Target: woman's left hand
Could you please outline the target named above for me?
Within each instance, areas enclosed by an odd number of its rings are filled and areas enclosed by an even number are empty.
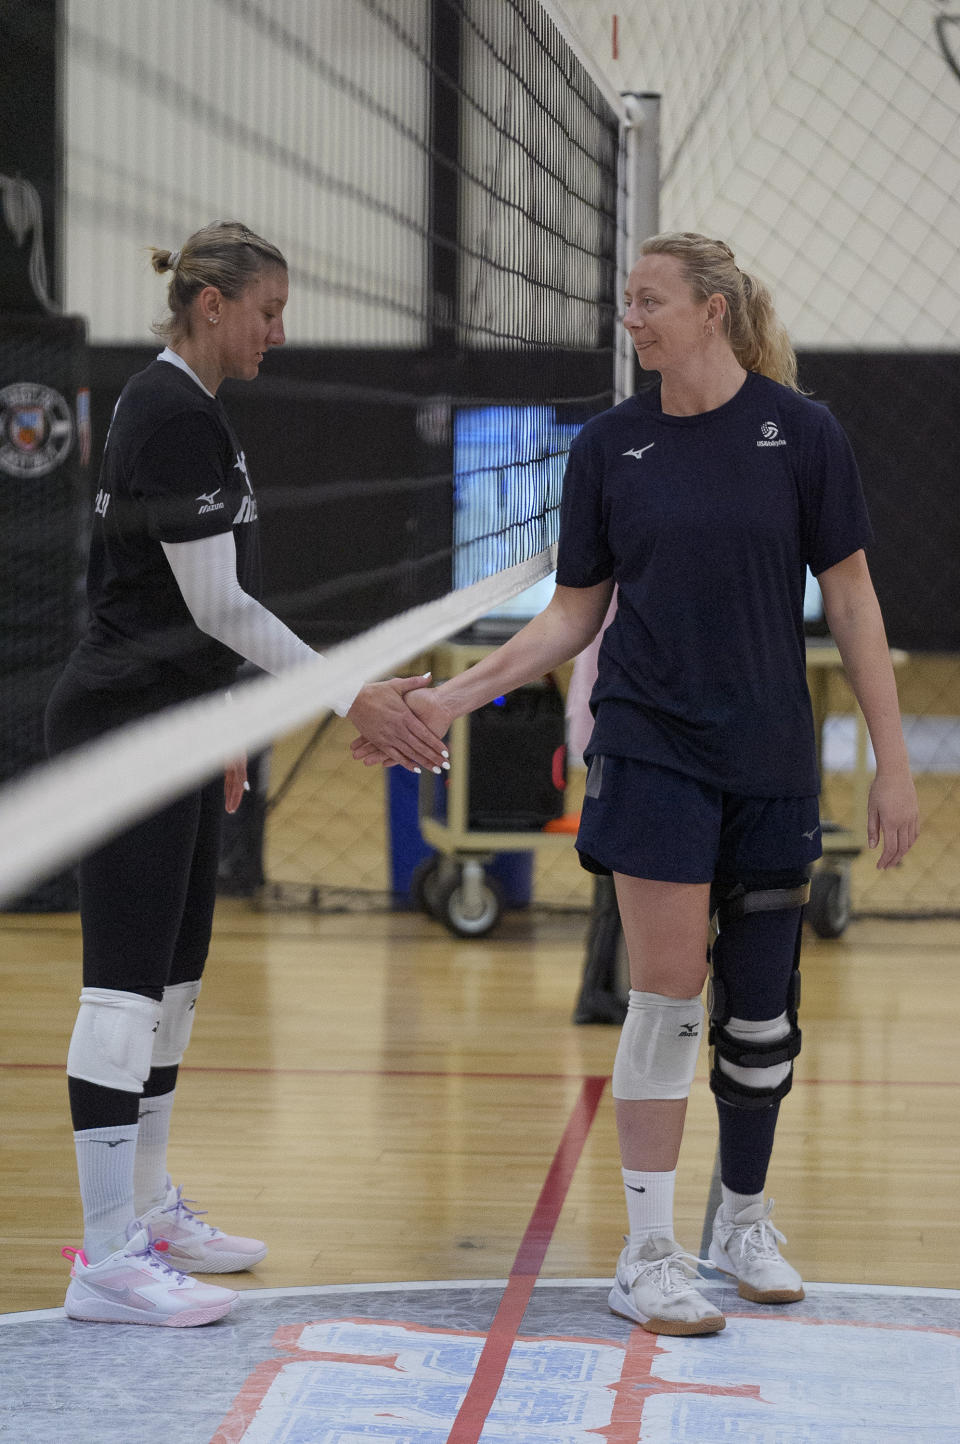
[[[913,781],[909,774],[884,777],[878,774],[871,785],[868,801],[867,818],[868,846],[874,849],[883,839],[883,848],[877,863],[877,869],[885,869],[898,864],[916,840],[919,832],[919,806]]]
[[[247,760],[245,756],[227,765],[224,778],[225,809],[228,814],[233,814],[238,810],[247,786]]]

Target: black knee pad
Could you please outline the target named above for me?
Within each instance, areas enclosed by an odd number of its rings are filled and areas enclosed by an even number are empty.
[[[764,1109],[778,1102],[792,1087],[792,1062],[801,1050],[802,1037],[797,1023],[800,1000],[800,959],[802,909],[809,896],[809,881],[805,873],[755,875],[738,882],[723,881],[715,884],[710,900],[718,933],[711,954],[710,1006],[711,1088],[718,1098],[739,1108]],[[770,1025],[765,1028],[763,1022],[745,1025],[736,1017],[737,995],[744,996],[745,982],[764,949],[775,979],[784,979],[776,988],[776,1002],[768,1002],[760,1017],[769,1017]],[[721,1066],[722,1062],[753,1074],[749,1079],[733,1076]]]

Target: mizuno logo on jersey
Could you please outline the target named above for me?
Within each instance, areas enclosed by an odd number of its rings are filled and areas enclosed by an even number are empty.
[[[222,500],[218,502],[214,500],[218,496],[221,489],[217,488],[213,493],[207,494],[202,494],[195,499],[204,504],[199,507],[198,515],[201,515],[225,509],[225,504]]]
[[[779,433],[779,426],[771,420],[761,423],[761,434],[763,439],[757,441],[756,446],[761,447],[779,447],[787,445],[786,441]]]
[[[629,456],[638,460],[642,459],[644,452],[652,448],[656,443],[650,443],[641,448],[631,449],[623,453],[624,456]]]
[[[238,453],[234,468],[240,471],[246,484],[248,491],[252,493],[252,486],[247,472],[245,460],[245,453],[242,451]]]
[[[248,495],[243,497],[239,510],[233,519],[233,525],[252,522],[256,521],[258,516],[257,502],[253,496]]]

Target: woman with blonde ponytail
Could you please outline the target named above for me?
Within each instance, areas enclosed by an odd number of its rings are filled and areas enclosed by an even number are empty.
[[[571,449],[564,485],[556,589],[548,608],[499,650],[435,690],[409,693],[404,702],[442,736],[455,718],[551,670],[587,647],[604,623],[615,584],[619,603],[600,645],[586,788],[577,846],[586,869],[614,877],[632,975],[629,1005],[612,1072],[629,1230],[609,1299],[611,1309],[656,1334],[708,1334],[725,1326],[719,1307],[695,1286],[698,1262],[675,1241],[672,1200],[687,1099],[700,1045],[709,917],[717,918],[710,1001],[711,1082],[719,1114],[722,1202],[713,1224],[710,1263],[735,1278],[743,1298],[774,1305],[803,1298],[801,1275],[782,1257],[764,1189],[780,1102],[789,1090],[801,1040],[798,1019],[801,921],[810,865],[821,854],[816,747],[805,669],[803,602],[806,567],[818,576],[830,628],[869,728],[878,763],[867,810],[870,846],[883,842],[879,868],[897,865],[917,836],[917,812],[884,630],[863,552],[872,537],[855,461],[837,420],[798,389],[796,358],[765,286],[739,268],[729,245],[689,232],[647,238],[627,282],[623,323],[652,385],[586,424]],[[380,761],[378,749],[357,741],[355,756]]]

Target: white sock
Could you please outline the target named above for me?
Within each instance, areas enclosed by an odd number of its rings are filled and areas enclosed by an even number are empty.
[[[153,1097],[142,1096],[140,1102],[140,1120],[134,1167],[134,1188],[136,1213],[138,1218],[165,1201],[169,1183],[166,1158],[171,1116],[175,1091]]]
[[[125,1245],[127,1227],[135,1216],[133,1176],[138,1124],[80,1130],[74,1134],[84,1220],[83,1250],[90,1263],[97,1263]]]
[[[730,1221],[743,1210],[751,1207],[764,1205],[764,1192],[748,1195],[737,1193],[721,1183],[722,1203],[724,1215]]]
[[[674,1237],[673,1211],[676,1170],[665,1172],[654,1172],[630,1170],[623,1168],[622,1172],[627,1206],[628,1230],[632,1243],[644,1236],[662,1235],[670,1238]]]

